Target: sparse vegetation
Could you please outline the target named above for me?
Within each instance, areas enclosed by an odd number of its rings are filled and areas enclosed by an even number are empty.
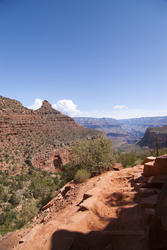
[[[141,164],[145,158],[151,155],[153,156],[157,156],[157,154],[156,150],[151,150],[147,148],[148,149],[142,149],[129,152],[117,152],[116,155],[116,161],[121,163],[123,166],[124,167],[132,167],[136,165]],[[164,149],[159,149],[158,155],[160,156],[166,154],[167,154],[167,148],[162,148]]]
[[[137,154],[135,152],[131,152],[129,153],[121,153],[117,155],[117,161],[121,163],[123,166],[124,167],[130,167],[136,165],[136,163],[138,159]]]
[[[90,172],[89,172],[85,169],[81,169],[77,171],[74,177],[74,181],[77,183],[81,183],[86,181],[86,180],[90,178],[91,175]]]
[[[114,161],[114,157],[112,149],[112,144],[110,140],[106,138],[100,137],[102,138],[97,138],[92,140],[88,140],[84,139],[80,140],[72,147],[71,154],[71,159],[70,163],[63,167],[62,172],[62,180],[64,183],[74,179],[78,170],[84,170],[91,174],[90,175],[91,177],[102,173],[112,168],[112,165]]]
[[[56,193],[56,192],[60,187],[60,182],[58,177],[51,177],[51,174],[45,171],[40,170],[33,167],[26,166],[27,171],[23,173],[22,171],[19,175],[13,176],[8,175],[8,172],[0,172],[0,234],[5,234],[10,231],[13,231],[20,228],[30,222],[33,217],[38,213],[42,206],[44,206]]]

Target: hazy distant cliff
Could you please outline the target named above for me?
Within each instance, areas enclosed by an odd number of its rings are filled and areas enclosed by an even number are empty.
[[[160,148],[167,147],[167,126],[162,126],[164,127],[159,127],[149,128],[147,129],[144,136],[138,144],[141,146],[147,146],[151,148],[156,148],[156,147]]]
[[[80,117],[76,117],[75,120],[77,122],[81,125],[88,128],[94,128],[101,131],[104,131],[111,140],[112,140],[113,144],[118,146],[123,143],[135,143],[141,139],[144,135],[145,132],[148,127],[154,127],[167,125],[167,116],[163,116],[165,117],[146,117],[140,118],[124,119],[118,120],[110,118],[100,118]]]

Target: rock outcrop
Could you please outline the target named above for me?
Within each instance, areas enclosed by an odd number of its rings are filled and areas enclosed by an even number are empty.
[[[0,165],[1,169],[12,171],[14,167],[16,172],[23,164],[33,165],[36,167],[41,167],[47,170],[54,171],[54,169],[59,167],[68,161],[68,154],[67,152],[70,145],[80,138],[83,138],[102,135],[100,132],[81,127],[71,118],[52,108],[51,104],[47,101],[43,101],[42,107],[35,111],[29,109],[22,106],[20,102],[8,98],[0,97]]]
[[[144,163],[144,176],[167,176],[167,155],[162,155],[164,156],[156,157],[151,157],[153,158],[148,157],[147,159]]]
[[[167,126],[162,126],[164,127],[160,127],[148,128],[145,133],[143,138],[138,142],[138,145],[143,146],[148,146],[148,147],[153,149],[157,149],[165,147],[167,147]]]

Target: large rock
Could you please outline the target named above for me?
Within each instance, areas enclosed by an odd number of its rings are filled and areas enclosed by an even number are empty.
[[[144,165],[146,163],[155,161],[156,157],[150,156],[146,158],[142,163]]]
[[[144,176],[167,176],[167,155],[165,155],[163,156],[158,157],[154,160],[156,161],[151,161],[144,164]]]

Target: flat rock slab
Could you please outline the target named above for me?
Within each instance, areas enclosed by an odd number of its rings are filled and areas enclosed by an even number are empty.
[[[164,156],[158,157],[154,160],[153,161],[149,161],[145,160],[147,161],[144,163],[144,176],[152,176],[167,175],[167,157],[166,155]]]

